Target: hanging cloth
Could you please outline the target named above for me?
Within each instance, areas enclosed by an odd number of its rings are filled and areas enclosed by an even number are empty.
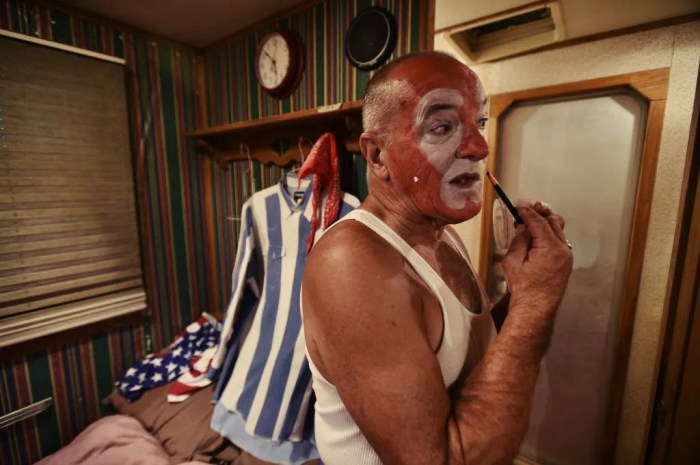
[[[334,223],[338,216],[341,196],[336,142],[334,136],[328,132],[321,136],[312,148],[308,157],[301,168],[298,175],[299,179],[297,186],[301,184],[301,179],[309,175],[314,175],[312,195],[312,203],[313,211],[311,225],[311,231],[307,240],[306,249],[307,255],[314,244],[315,233],[317,229],[322,201],[322,193],[325,188],[327,192],[326,206],[323,216],[323,230]]]

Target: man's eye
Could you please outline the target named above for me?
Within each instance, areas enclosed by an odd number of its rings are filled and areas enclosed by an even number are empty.
[[[477,120],[477,126],[480,131],[481,131],[485,130],[488,119],[487,117],[482,117]]]
[[[454,126],[452,123],[441,123],[439,124],[434,126],[431,130],[432,133],[436,135],[445,135],[449,133],[453,130]]]

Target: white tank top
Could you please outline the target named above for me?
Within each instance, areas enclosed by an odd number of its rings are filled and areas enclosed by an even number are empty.
[[[489,302],[481,286],[482,313],[476,314],[466,309],[442,279],[426,261],[392,229],[373,214],[363,210],[354,210],[333,225],[352,219],[365,224],[400,252],[437,297],[441,305],[444,324],[442,342],[436,354],[446,388],[455,382],[465,366],[468,374],[482,358],[494,334]],[[335,387],[321,375],[309,356],[307,346],[307,357],[313,379],[313,388],[316,397],[315,408],[315,439],[324,465],[382,465],[380,460],[345,407]],[[471,272],[475,275],[472,265],[457,246],[454,238],[448,233],[449,238],[468,264]]]

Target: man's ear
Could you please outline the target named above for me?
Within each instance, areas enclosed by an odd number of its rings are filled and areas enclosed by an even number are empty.
[[[375,175],[383,179],[389,179],[389,173],[383,159],[382,150],[379,139],[376,133],[365,132],[360,135],[360,146],[363,156],[367,163],[368,170]]]

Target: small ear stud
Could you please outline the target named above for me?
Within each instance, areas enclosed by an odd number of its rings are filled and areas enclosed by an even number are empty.
[[[414,176],[413,178],[413,182],[416,183],[418,183],[419,179],[417,176]]]

